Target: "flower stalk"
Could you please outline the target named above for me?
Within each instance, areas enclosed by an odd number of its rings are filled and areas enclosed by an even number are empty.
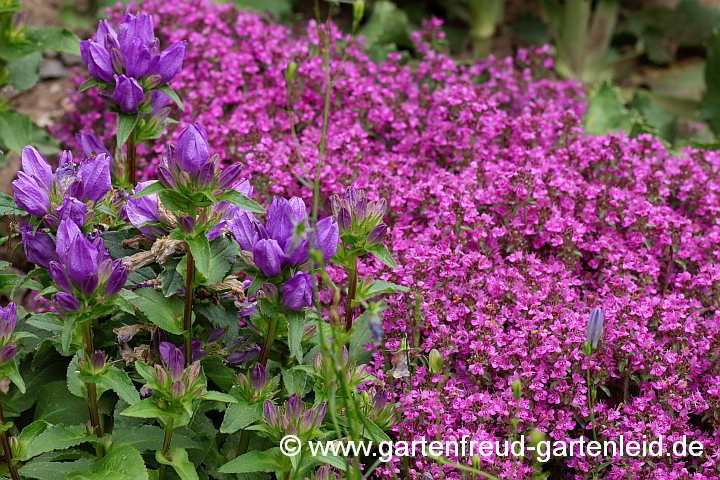
[[[184,349],[185,367],[189,366],[192,362],[192,308],[194,292],[193,289],[193,280],[195,265],[193,255],[188,247],[187,257],[187,267],[185,291],[184,312]]]
[[[169,418],[165,426],[164,433],[164,437],[162,455],[166,459],[170,449],[172,439],[172,435],[174,424],[174,419]],[[166,465],[162,464],[161,463],[159,471],[159,480],[164,480],[165,476]]]
[[[14,463],[12,459],[12,455],[7,434],[7,432],[3,431],[0,437],[0,442],[2,445],[4,455],[8,468],[10,475],[13,480],[18,480],[21,478]],[[5,424],[4,411],[2,406],[0,403],[0,423]]]
[[[352,308],[352,303],[356,296],[357,282],[357,256],[355,255],[352,261],[351,260],[352,266],[348,273],[348,293],[347,302],[345,310],[345,330],[349,332],[352,328],[353,323]]]
[[[276,335],[277,325],[278,321],[276,316],[273,316],[270,320],[268,331],[258,362],[260,364],[264,367],[266,367],[267,363],[274,340]]]
[[[134,188],[137,183],[137,179],[136,160],[136,152],[135,131],[133,130],[130,135],[127,142],[127,158],[128,180],[130,187]]]
[[[103,435],[99,416],[97,400],[97,391],[95,383],[85,383],[88,396],[88,403],[91,425],[94,434],[100,439]],[[94,351],[92,331],[90,322],[88,320],[83,326],[83,335],[85,359],[86,362],[90,362]],[[102,454],[98,449],[98,456],[101,458]]]

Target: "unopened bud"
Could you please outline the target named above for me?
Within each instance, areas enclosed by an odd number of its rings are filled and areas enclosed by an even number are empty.
[[[432,349],[429,355],[429,367],[430,373],[434,374],[439,373],[443,370],[444,363],[444,359],[441,354],[437,349]]]
[[[515,379],[512,383],[512,390],[515,396],[516,400],[520,400],[522,396],[522,390],[523,388],[522,383],[519,379]]]
[[[291,85],[295,77],[296,72],[297,68],[297,64],[295,61],[291,61],[290,63],[289,61],[287,68],[285,72],[285,78],[288,85]]]
[[[356,27],[361,21],[364,15],[365,2],[362,0],[357,0],[353,2],[353,26]]]

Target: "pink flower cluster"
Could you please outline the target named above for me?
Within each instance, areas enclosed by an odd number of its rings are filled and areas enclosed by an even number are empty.
[[[518,419],[518,434],[535,427],[553,441],[591,437],[587,396],[587,358],[582,354],[588,313],[598,305],[605,313],[605,336],[589,367],[599,383],[595,413],[600,439],[681,438],[703,442],[702,457],[614,458],[553,458],[545,467],[552,478],[591,479],[596,468],[605,479],[720,479],[720,358],[720,153],[688,149],[672,153],[654,137],[585,136],[582,129],[583,93],[577,84],[552,80],[547,69],[553,64],[547,49],[462,67],[434,47],[442,37],[439,22],[431,21],[414,38],[419,59],[406,62],[393,53],[382,65],[370,61],[356,40],[342,56],[349,38],[331,26],[333,96],[330,110],[328,154],[321,170],[321,190],[327,199],[350,183],[388,201],[391,244],[400,268],[392,272],[369,260],[360,272],[408,286],[413,293],[392,297],[385,317],[386,349],[394,350],[407,338],[416,367],[410,377],[395,379],[388,373],[389,354],[376,351],[373,363],[377,376],[394,387],[400,413],[394,433],[398,439],[446,439],[503,440],[511,436],[511,419]],[[313,180],[322,125],[323,91],[322,26],[310,21],[305,32],[294,32],[259,15],[203,1],[147,0],[141,7],[156,16],[163,42],[189,41],[184,67],[172,83],[187,103],[181,122],[201,121],[206,127],[212,148],[228,161],[244,161],[259,201],[274,195],[312,197],[303,179]],[[58,130],[68,142],[83,128],[106,135],[114,131],[114,115],[100,114],[99,99],[76,94],[73,109]],[[409,478],[467,478],[464,473],[422,457],[409,459]],[[503,458],[484,458],[481,468],[508,478],[529,478],[532,464]],[[419,359],[435,347],[445,356],[445,373],[432,375]],[[140,154],[145,163],[144,179],[153,175],[162,144]],[[387,478],[405,471],[401,459],[378,470]],[[284,74],[290,60],[299,65],[289,95]],[[510,387],[517,378],[523,385],[523,397],[517,401]]]

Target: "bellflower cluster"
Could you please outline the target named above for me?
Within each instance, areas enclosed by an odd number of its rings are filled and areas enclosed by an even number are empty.
[[[116,31],[107,21],[99,21],[95,40],[85,40],[80,43],[81,56],[93,78],[105,84],[109,90],[106,96],[124,113],[135,113],[144,101],[151,101],[145,91],[169,83],[181,69],[186,48],[188,42],[180,41],[174,43],[164,51],[160,51],[159,41],[155,36],[153,20],[152,16],[147,14],[132,15],[128,10]]]
[[[236,386],[238,397],[245,400],[250,403],[255,402],[261,402],[272,399],[276,395],[279,382],[279,377],[276,376],[269,379],[268,380],[265,367],[262,364],[258,363],[252,367],[249,380],[242,372],[237,375],[237,386]]]
[[[342,237],[345,242],[355,246],[364,243],[368,246],[379,244],[383,242],[387,234],[387,225],[381,221],[387,212],[387,205],[385,200],[369,201],[364,190],[356,190],[353,186],[349,186],[342,197],[338,195],[334,195],[331,200],[332,212],[337,221],[342,233]]]
[[[18,207],[26,211],[34,217],[43,219],[46,225],[55,229],[62,220],[69,219],[82,226],[90,213],[88,207],[104,198],[111,187],[110,165],[112,160],[110,156],[104,153],[88,157],[79,163],[74,162],[72,152],[64,151],[61,156],[59,166],[54,173],[51,166],[33,146],[25,146],[22,151],[22,171],[18,172],[18,179],[12,182],[13,197]]]
[[[55,284],[60,291],[53,296],[56,303],[63,309],[67,311],[76,311],[89,305],[97,295],[109,297],[119,292],[124,286],[128,276],[128,271],[121,260],[113,260],[109,255],[101,238],[91,241],[86,238],[75,223],[68,219],[61,221],[57,233],[55,251],[58,260],[49,261],[48,270]]]
[[[265,224],[260,223],[250,212],[239,212],[227,221],[232,232],[241,249],[251,253],[253,263],[266,278],[284,278],[282,297],[285,307],[295,311],[312,305],[312,275],[297,269],[309,260],[309,245],[322,252],[324,261],[329,262],[336,250],[339,236],[338,225],[333,217],[327,217],[317,222],[316,232],[308,234],[309,222],[307,213],[303,199],[296,197],[289,199],[274,197],[268,211]]]
[[[164,366],[155,365],[155,384],[151,386],[155,395],[172,404],[177,403],[181,404],[190,399],[196,398],[204,392],[204,386],[198,380],[201,368],[199,363],[193,363],[185,369],[184,362],[184,355],[181,349],[168,342],[161,342],[160,347],[161,356]]]
[[[263,407],[265,421],[268,427],[269,433],[274,440],[278,440],[287,435],[296,435],[302,440],[313,438],[317,433],[317,429],[322,423],[328,409],[327,403],[322,403],[310,409],[306,408],[300,395],[296,394],[292,394],[283,406],[278,408],[269,400],[265,400]]]
[[[11,302],[5,307],[0,307],[0,367],[6,365],[13,360],[17,352],[17,347],[15,343],[14,333],[17,317],[17,309],[16,304]]]

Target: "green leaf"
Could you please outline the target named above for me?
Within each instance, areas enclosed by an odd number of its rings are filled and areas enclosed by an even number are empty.
[[[376,281],[366,290],[365,290],[359,286],[356,298],[353,302],[353,306],[360,305],[362,301],[365,301],[373,298],[379,295],[396,292],[401,292],[406,293],[410,291],[409,288],[389,282],[381,281]]]
[[[38,51],[25,57],[9,61],[7,67],[9,74],[7,82],[18,90],[23,91],[32,87],[39,81],[38,68],[42,60],[42,54]]]
[[[367,344],[372,343],[372,337],[369,326],[369,321],[371,314],[368,310],[364,312],[353,321],[353,333],[350,339],[349,349],[349,360],[359,363],[367,363],[371,357],[371,352],[366,352],[364,346]]]
[[[13,361],[1,368],[2,375],[8,377],[12,382],[18,388],[20,392],[24,394],[26,391],[26,387],[24,381],[22,377],[18,371],[17,362]]]
[[[69,53],[80,57],[79,38],[69,30],[59,27],[43,27],[28,29],[25,35],[25,40],[14,43],[5,42],[0,45],[0,58],[7,60],[15,60],[26,56],[35,52],[50,50]]]
[[[376,244],[368,248],[374,256],[383,263],[389,267],[393,269],[398,268],[391,254],[385,246],[384,244]]]
[[[225,365],[220,357],[215,355],[211,355],[206,357],[202,360],[203,370],[206,376],[219,387],[223,390],[228,391],[236,384],[236,374],[232,369]]]
[[[103,386],[107,390],[112,390],[116,392],[118,396],[131,405],[140,401],[140,396],[128,375],[125,371],[111,365],[102,375],[94,376],[87,375],[80,373],[77,377],[82,381],[88,383],[96,383]]]
[[[291,357],[293,357],[300,363],[302,363],[303,353],[301,343],[303,335],[305,320],[304,316],[296,314],[289,315],[288,328],[288,344]]]
[[[38,126],[31,121],[30,117],[11,110],[0,112],[0,141],[9,149],[15,152],[20,152],[25,145],[33,145],[41,154],[52,154],[58,151],[58,144],[44,129]]]
[[[141,453],[150,450],[157,450],[163,448],[164,434],[164,429],[153,425],[141,425],[130,428],[113,429],[113,444],[125,444],[133,447]],[[186,436],[181,434],[178,429],[173,430],[172,443],[175,447],[194,449],[202,448],[201,446]]]
[[[289,458],[281,453],[280,448],[272,448],[265,451],[253,451],[239,456],[220,467],[219,472],[224,473],[243,473],[266,472],[283,472],[290,471],[292,468]]]
[[[224,192],[217,197],[217,201],[230,203],[240,207],[250,212],[262,214],[266,213],[266,210],[260,205],[239,192],[232,190]]]
[[[191,237],[186,240],[194,259],[195,267],[202,276],[207,279],[209,275],[210,265],[210,259],[211,253],[209,239],[203,234]]]
[[[407,14],[390,1],[381,0],[374,3],[370,16],[364,26],[360,29],[358,33],[364,36],[368,46],[384,45],[394,43],[403,46],[410,46],[410,23]]]
[[[57,333],[62,330],[62,320],[58,314],[52,313],[43,313],[39,314],[35,314],[26,320],[25,323],[39,329]]]
[[[135,194],[132,198],[137,199],[142,198],[149,195],[158,193],[166,189],[164,185],[158,181],[157,181],[147,186],[140,191]]]
[[[214,391],[207,391],[202,394],[201,398],[205,400],[229,403],[233,404],[237,403],[237,399],[231,395],[225,393]]]
[[[25,459],[20,459],[23,461],[47,452],[69,448],[89,441],[93,442],[99,440],[96,436],[88,434],[86,425],[65,426],[67,425],[51,425],[38,436],[30,442]]]
[[[263,417],[263,405],[260,403],[251,404],[244,400],[240,400],[237,404],[232,404],[226,409],[224,418],[220,430],[221,433],[231,434],[245,428]]]
[[[133,291],[123,290],[120,294],[131,304],[149,321],[171,334],[182,334],[183,330],[182,318],[184,305],[182,300],[174,297],[166,298],[162,293],[151,288],[145,288]]]
[[[167,415],[168,413],[156,406],[155,399],[151,398],[146,398],[122,411],[120,415],[139,418],[160,418]]]
[[[88,419],[88,411],[87,406],[84,400],[71,394],[68,390],[65,380],[50,382],[40,388],[34,418],[36,420],[43,420],[52,424],[60,423],[73,425],[74,424],[84,424]]]
[[[198,480],[199,478],[192,463],[191,463],[185,450],[181,448],[171,448],[168,453],[167,457],[163,455],[161,450],[157,450],[155,457],[160,464],[169,465],[173,467],[181,480]]]
[[[82,93],[94,87],[101,87],[106,85],[106,83],[94,77],[91,77],[83,83],[79,88],[78,86],[78,93]]]
[[[225,236],[219,236],[210,243],[210,265],[208,274],[206,276],[205,285],[210,286],[222,282],[230,271],[236,260],[239,247],[235,241]]]
[[[289,395],[297,393],[303,396],[307,393],[306,389],[308,374],[301,370],[290,369],[292,370],[284,370],[282,373],[283,383]]]
[[[66,476],[68,480],[72,479],[85,480],[148,480],[148,474],[142,457],[138,451],[127,445],[120,445],[118,446],[113,446],[105,457],[95,462],[88,470],[72,473]]]
[[[66,478],[70,473],[86,470],[93,464],[93,460],[83,458],[72,462],[49,461],[43,460],[34,460],[29,462],[19,469],[21,476],[25,478],[33,478],[41,480],[57,480],[61,478]]]
[[[117,148],[122,147],[127,142],[139,119],[139,113],[130,114],[118,113],[116,126]]]
[[[182,274],[178,271],[177,267],[180,261],[178,258],[169,258],[163,265],[163,271],[161,275],[161,286],[164,296],[169,297],[181,291],[184,287],[184,279]]]
[[[16,205],[12,197],[4,193],[0,193],[0,216],[7,216],[12,215],[25,216],[29,214],[23,210],[19,209]]]
[[[182,101],[174,90],[168,85],[164,85],[158,89],[166,94],[176,104],[180,110],[184,112],[184,105]]]
[[[611,132],[623,131],[628,132],[632,126],[630,114],[619,97],[616,90],[609,83],[603,83],[600,87],[590,94],[588,109],[585,119],[585,129],[588,134],[599,135]]]
[[[232,0],[239,9],[247,9],[270,13],[277,17],[281,17],[290,14],[292,11],[292,0]]]

